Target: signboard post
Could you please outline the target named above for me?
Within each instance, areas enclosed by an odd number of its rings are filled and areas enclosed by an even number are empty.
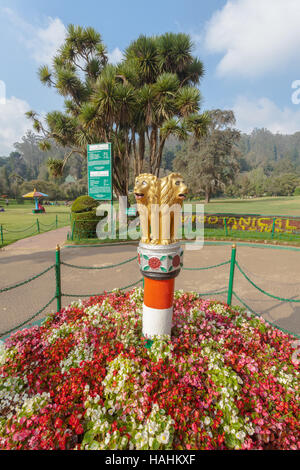
[[[100,144],[92,144],[88,145],[87,150],[88,181],[88,195],[97,200],[113,200],[112,171],[112,154],[111,143],[102,143]]]
[[[87,147],[87,159],[88,181],[88,195],[94,199],[105,201],[111,200],[111,221],[112,233],[113,231],[113,222],[114,218],[113,211],[113,195],[112,172],[112,147],[111,143],[100,143],[98,144],[89,144]]]

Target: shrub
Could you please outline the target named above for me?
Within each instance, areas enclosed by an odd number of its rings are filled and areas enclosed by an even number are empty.
[[[299,186],[295,188],[293,195],[296,196],[300,196],[300,186]]]
[[[96,209],[99,204],[100,203],[89,196],[79,196],[73,203],[71,208],[72,220],[73,236],[76,238],[96,238],[96,228],[97,224],[101,218],[96,215]]]

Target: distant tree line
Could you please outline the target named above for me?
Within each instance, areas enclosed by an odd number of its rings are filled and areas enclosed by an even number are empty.
[[[65,149],[54,142],[50,149],[46,151],[41,150],[40,146],[41,138],[33,132],[29,131],[22,137],[21,141],[14,144],[15,150],[11,152],[8,157],[0,157],[0,195],[6,195],[22,201],[22,195],[36,188],[41,191],[49,194],[50,199],[62,199],[66,200],[73,199],[87,192],[86,171],[86,164],[79,155],[74,154],[67,164],[65,175],[57,177],[53,176],[49,170],[47,162],[52,158],[59,159],[64,159]],[[66,182],[65,179],[72,179],[71,183]]]
[[[162,155],[161,176],[171,171],[179,171],[183,173],[190,189],[190,195],[197,198],[224,197],[240,197],[281,196],[300,195],[300,132],[292,135],[273,134],[264,129],[256,129],[249,135],[241,134],[234,128],[235,120],[232,111],[213,110],[208,112],[211,120],[206,136],[196,140],[192,137],[183,142],[174,136],[168,138]],[[29,131],[15,147],[8,157],[0,157],[0,196],[4,194],[20,199],[25,192],[32,190],[34,186],[54,199],[74,199],[81,195],[87,194],[87,177],[86,160],[75,154],[67,161],[63,176],[54,176],[49,169],[48,160],[57,159],[63,161],[65,149],[54,142],[50,149],[43,151],[40,147],[41,137]],[[135,174],[133,157],[131,155],[129,173],[129,188],[132,189]],[[142,171],[151,171],[146,157]],[[145,143],[145,154],[149,155],[150,147]]]
[[[233,126],[235,122],[233,113],[229,111],[211,110],[209,114],[212,120],[207,135],[195,142],[192,138],[183,143],[173,138],[166,146],[162,161],[164,166],[169,170],[177,170],[183,172],[190,189],[191,195],[209,200],[211,196],[224,197],[240,197],[283,196],[300,195],[300,132],[290,135],[273,134],[265,129],[255,129],[250,135],[239,133]]]

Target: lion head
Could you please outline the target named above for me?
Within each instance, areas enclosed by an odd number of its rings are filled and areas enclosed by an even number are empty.
[[[158,203],[159,192],[159,188],[158,181],[157,177],[152,174],[145,173],[141,174],[135,178],[134,194],[138,204],[142,204],[147,206],[150,204],[154,204]]]
[[[167,176],[163,178],[161,178],[160,183],[160,204],[166,204],[170,206],[174,204],[178,204],[182,206],[184,200],[188,191],[188,189],[184,182],[182,176],[178,173],[172,173]]]

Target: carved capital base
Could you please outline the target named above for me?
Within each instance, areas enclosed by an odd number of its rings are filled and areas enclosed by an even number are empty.
[[[151,245],[140,242],[138,248],[138,261],[141,272],[144,276],[155,279],[168,279],[176,277],[179,273],[183,263],[183,250],[179,242],[168,245]]]

